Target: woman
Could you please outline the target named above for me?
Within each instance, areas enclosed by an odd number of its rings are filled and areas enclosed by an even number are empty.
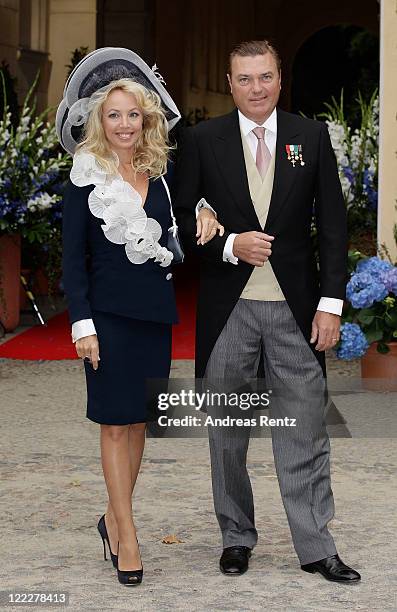
[[[167,247],[167,238],[173,215],[168,193],[169,172],[167,132],[169,127],[179,119],[179,113],[165,89],[142,60],[131,51],[120,49],[100,49],[82,60],[68,80],[56,120],[60,142],[70,152],[75,153],[69,183],[64,196],[63,254],[64,284],[77,354],[84,360],[87,389],[87,417],[101,426],[100,437],[102,464],[109,500],[107,510],[98,523],[106,557],[106,540],[120,583],[133,586],[142,582],[143,570],[132,512],[131,499],[140,466],[145,440],[145,379],[150,378],[168,378],[171,358],[171,327],[177,318],[171,270],[172,253]],[[204,243],[223,230],[210,211],[203,210],[198,216],[198,240]]]

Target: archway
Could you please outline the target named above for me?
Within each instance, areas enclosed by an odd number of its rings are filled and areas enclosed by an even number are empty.
[[[301,112],[310,117],[324,111],[324,102],[329,102],[334,95],[338,100],[343,87],[347,115],[353,123],[357,112],[357,104],[355,100],[359,89],[366,98],[370,96],[379,83],[379,41],[377,36],[362,28],[350,25],[339,25],[324,28],[311,35],[301,46],[296,54],[292,69],[291,110],[297,113]]]

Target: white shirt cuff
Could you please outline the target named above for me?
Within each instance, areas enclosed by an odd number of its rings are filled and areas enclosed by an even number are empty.
[[[75,342],[80,339],[84,337],[92,335],[96,335],[96,330],[92,319],[86,319],[77,321],[72,324],[72,341]]]
[[[195,210],[196,216],[196,220],[201,209],[205,208],[212,211],[215,216],[216,219],[217,217],[217,213],[205,199],[206,198],[201,198],[197,204]]]
[[[318,305],[317,310],[341,316],[344,302],[341,299],[325,297],[321,297]]]
[[[231,233],[228,237],[225,243],[223,253],[223,261],[226,262],[236,265],[238,264],[238,259],[233,253],[233,248],[234,240],[237,235],[236,233]]]

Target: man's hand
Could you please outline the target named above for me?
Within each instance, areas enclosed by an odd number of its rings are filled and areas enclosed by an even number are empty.
[[[202,208],[199,212],[197,218],[197,227],[196,238],[198,238],[197,243],[199,245],[203,245],[211,240],[215,236],[218,230],[220,236],[224,236],[224,228],[217,220],[215,216],[212,211],[206,208]]]
[[[83,359],[87,357],[90,361],[95,371],[98,369],[99,353],[99,346],[98,342],[97,335],[91,335],[81,338],[75,342],[76,351],[79,357]]]
[[[313,319],[311,337],[310,341],[312,344],[317,341],[315,349],[319,351],[324,351],[334,347],[339,340],[340,334],[340,316],[330,313],[319,311],[317,311]]]
[[[275,238],[262,232],[253,231],[238,234],[234,239],[233,248],[233,254],[239,259],[245,262],[261,268],[271,255],[271,242]]]

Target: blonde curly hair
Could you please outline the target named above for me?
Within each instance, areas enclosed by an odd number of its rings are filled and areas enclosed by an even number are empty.
[[[111,174],[117,174],[117,164],[106,139],[102,124],[102,108],[105,101],[111,92],[118,89],[135,96],[137,104],[143,115],[143,128],[138,140],[135,145],[131,161],[133,169],[137,173],[147,172],[150,177],[157,178],[166,173],[168,156],[171,146],[168,140],[168,129],[167,120],[161,105],[161,100],[159,94],[128,78],[122,78],[111,82],[105,87],[92,94],[89,104],[89,116],[85,125],[83,139],[76,148],[76,152],[80,150],[92,153],[105,171]]]

